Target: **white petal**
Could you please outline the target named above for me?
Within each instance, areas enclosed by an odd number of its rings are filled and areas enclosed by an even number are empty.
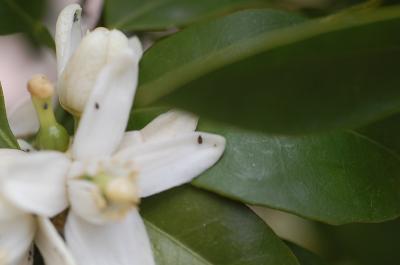
[[[34,108],[31,99],[27,98],[17,104],[15,108],[9,112],[8,117],[9,124],[11,129],[13,133],[16,137],[24,137],[32,135],[38,131],[39,127],[39,122]]]
[[[105,156],[110,156],[118,146],[123,136],[127,123],[137,84],[138,76],[138,64],[133,53],[129,51],[123,54],[111,64],[106,66],[101,72],[97,81],[95,87],[90,96],[81,119],[74,141],[72,152],[75,159],[82,160],[89,158]]]
[[[74,179],[68,180],[68,193],[70,200],[71,208],[75,213],[89,222],[99,224],[103,224],[108,222],[108,219],[104,216],[102,212],[106,206],[106,202],[102,196],[100,189],[96,185],[91,182],[84,180]]]
[[[151,247],[143,222],[137,211],[133,210],[124,220],[105,225],[94,225],[85,221],[71,212],[67,220],[66,229],[66,240],[68,245],[76,259],[79,260],[80,264],[89,265],[154,265]]]
[[[119,150],[126,148],[133,148],[138,145],[150,141],[154,141],[171,138],[175,137],[180,134],[183,134],[195,131],[197,126],[198,118],[194,115],[190,113],[182,111],[172,110],[158,116],[141,130],[139,131],[130,131],[125,134],[122,140],[120,145]]]
[[[40,251],[43,258],[46,264],[51,265],[75,265],[77,264],[71,254],[64,241],[59,234],[51,222],[46,218],[38,217],[38,230],[35,237],[35,242]]]
[[[122,139],[119,148],[118,146],[118,151],[123,149],[126,148],[130,148],[130,147],[139,145],[144,143],[143,135],[142,135],[141,131],[130,131],[125,133]]]
[[[9,164],[15,162],[13,161],[17,161],[22,157],[23,157],[28,154],[24,152],[16,149],[0,149],[0,178],[4,178],[7,177],[7,168]]]
[[[19,209],[14,206],[9,202],[2,196],[0,194],[0,222],[8,220],[15,218],[17,218],[23,215],[26,215],[26,213]]]
[[[14,264],[19,265],[32,265],[34,261],[34,247],[33,244],[30,248],[30,249],[26,254],[26,255],[22,257]]]
[[[195,131],[197,126],[198,118],[194,115],[190,113],[182,111],[173,110],[160,115],[151,122],[141,130],[143,137],[145,141],[149,141],[165,139],[175,137],[178,135],[187,133]]]
[[[33,242],[33,238],[36,230],[36,224],[35,220],[32,216],[28,215],[23,215],[18,218],[12,219],[5,221],[0,221],[0,264],[10,265],[14,265],[29,264],[28,260],[33,258],[29,252],[31,248]]]
[[[129,46],[137,57],[138,62],[141,58],[143,54],[143,48],[141,43],[138,37],[136,36],[134,36],[129,38],[128,43]]]
[[[7,172],[7,168],[9,164],[18,159],[26,155],[27,154],[23,152],[15,149],[0,149],[0,179],[8,177]],[[0,221],[11,219],[24,214],[23,211],[22,211],[14,206],[8,201],[0,194]]]
[[[31,213],[51,217],[62,211],[67,206],[66,187],[66,178],[70,162],[64,154],[56,152],[39,152],[23,156],[9,164],[7,168],[7,178],[2,178],[1,189],[3,196],[17,207]]]
[[[216,163],[223,153],[225,146],[225,140],[222,136],[199,132],[194,132],[177,136],[174,138],[164,140],[148,142],[144,144],[130,148],[126,148],[118,152],[115,157],[118,159],[132,159],[138,168],[139,184],[139,189],[141,197],[145,197],[171,188],[188,182]]]
[[[21,139],[17,139],[17,141],[21,150],[28,153],[32,152],[36,152],[36,149],[30,144],[26,141]]]
[[[57,64],[58,76],[60,76],[66,65],[68,61],[78,46],[80,42],[82,37],[81,26],[81,14],[82,8],[77,4],[71,4],[64,8],[60,14],[57,21],[55,38],[57,58]]]

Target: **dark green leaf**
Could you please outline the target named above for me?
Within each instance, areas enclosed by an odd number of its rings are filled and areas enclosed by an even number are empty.
[[[24,0],[0,0],[0,35],[9,34],[20,32],[24,32],[34,38],[39,43],[41,43],[53,49],[55,48],[53,38],[41,21],[45,8],[46,0],[32,0],[28,1]]]
[[[336,224],[352,222],[377,222],[395,218],[400,215],[400,158],[385,147],[360,134],[351,131],[317,136],[291,137],[275,137],[203,123],[200,128],[205,131],[215,132],[224,135],[227,139],[227,148],[223,158],[218,164],[195,181],[194,185],[252,204],[262,205],[287,211],[316,220]]]
[[[176,0],[154,0],[150,1],[146,0],[112,0],[106,1],[105,11],[106,25],[130,31],[135,30],[158,30],[187,25],[198,21],[225,14],[241,9],[259,7],[264,7],[275,0],[206,0],[198,1]]]
[[[295,254],[301,265],[329,265],[324,261],[320,258],[320,257],[313,253],[301,247],[290,242],[287,242],[287,244],[291,249],[294,254]]]
[[[359,133],[352,131],[315,136],[277,137],[230,127],[219,124],[202,121],[199,126],[199,130],[223,135],[227,140],[227,146],[223,157],[216,165],[194,181],[194,185],[246,203],[265,206],[291,212],[312,219],[334,224],[354,222],[377,222],[392,219],[400,215],[400,160],[399,156],[384,146]],[[145,110],[136,110],[128,127],[130,129],[140,129],[164,109],[154,109]]]
[[[352,224],[341,226],[325,226],[321,227],[322,235],[326,241],[331,243],[328,250],[333,253],[328,254],[338,259],[346,260],[351,259],[358,261],[358,264],[367,265],[396,265],[400,264],[400,254],[399,250],[400,240],[400,219],[399,219],[388,222],[376,224]]]
[[[367,136],[377,142],[378,142],[399,155],[400,155],[400,115],[396,114],[391,116],[387,118],[371,124],[357,130],[362,134]]]
[[[141,66],[141,81],[136,100],[136,106],[145,106],[156,103],[178,106],[217,120],[243,127],[276,133],[301,133],[340,128],[352,128],[370,122],[399,111],[400,107],[400,80],[398,72],[398,65],[400,54],[400,6],[346,13],[302,23],[298,16],[281,12],[264,10],[239,12],[212,22],[191,27],[158,43],[145,54]]]
[[[214,264],[223,265],[231,265],[235,264],[246,265],[285,265],[298,264],[295,257],[281,240],[273,233],[271,229],[248,208],[239,204],[210,193],[186,186],[171,190],[145,200],[141,205],[141,213],[145,221],[154,248],[157,264],[168,265],[210,265]]]
[[[10,129],[7,118],[5,106],[3,93],[2,88],[0,83],[0,148],[13,148],[18,149],[19,147],[15,138]]]

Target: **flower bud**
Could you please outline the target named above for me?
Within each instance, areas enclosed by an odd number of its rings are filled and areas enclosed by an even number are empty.
[[[109,64],[122,53],[128,49],[130,45],[127,37],[121,32],[117,30],[110,30],[103,28],[96,28],[95,30],[87,34],[83,39],[68,62],[59,79],[58,86],[59,97],[61,105],[68,111],[76,117],[80,117],[83,110],[99,75],[104,66]]]

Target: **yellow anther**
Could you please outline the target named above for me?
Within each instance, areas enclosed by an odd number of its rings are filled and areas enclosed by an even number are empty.
[[[108,199],[113,202],[119,204],[130,204],[137,205],[140,201],[136,183],[132,179],[128,177],[118,177],[111,180],[107,185],[105,190],[105,194]]]

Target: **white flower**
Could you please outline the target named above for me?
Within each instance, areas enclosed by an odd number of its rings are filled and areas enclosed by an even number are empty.
[[[144,226],[137,209],[139,197],[146,197],[190,181],[217,162],[224,150],[225,142],[224,137],[196,131],[197,119],[189,114],[176,111],[171,111],[160,116],[141,130],[124,133],[123,129],[117,130],[102,130],[106,125],[110,128],[124,128],[119,124],[126,124],[126,119],[111,114],[119,111],[111,106],[103,108],[103,114],[93,107],[93,102],[103,102],[104,98],[97,97],[95,92],[83,115],[72,149],[72,153],[75,160],[68,183],[71,208],[67,221],[65,233],[68,246],[79,263],[87,265],[104,264],[149,265],[154,264],[151,249]]]
[[[71,208],[68,215],[65,231],[67,244],[79,264],[90,265],[153,265],[154,261],[150,244],[143,222],[138,212],[138,206],[140,199],[188,182],[216,163],[223,153],[225,146],[225,139],[220,136],[202,132],[196,132],[197,118],[190,114],[177,111],[171,111],[160,116],[140,131],[125,132],[138,80],[138,63],[142,53],[141,46],[136,41],[135,45],[123,49],[113,56],[113,60],[102,66],[99,73],[97,67],[93,67],[95,82],[89,79],[88,92],[82,93],[89,96],[83,103],[76,101],[78,107],[85,105],[70,153],[74,163],[69,173],[68,191]],[[107,38],[114,33],[109,32],[107,36],[101,34],[88,37],[85,46],[80,51],[81,58],[89,58],[92,50],[97,54],[103,54],[96,46],[107,48],[90,38]],[[73,35],[75,24],[60,23],[67,26],[62,30],[69,34],[69,41],[61,42],[66,48],[61,49],[68,57],[75,46],[74,41],[79,38]],[[88,73],[80,65],[85,64],[79,59],[73,59],[73,55],[65,69],[61,66],[60,72],[68,73]],[[61,14],[67,22],[71,22],[78,7],[69,6]],[[76,74],[76,80],[70,80],[76,88],[80,89],[80,82],[86,82]],[[79,97],[80,93],[74,90],[72,98]]]
[[[197,124],[197,118],[188,113],[173,111],[161,115],[143,129],[124,133],[132,105],[138,78],[138,63],[142,54],[141,46],[136,38],[127,41],[116,31],[96,30],[81,41],[79,20],[81,8],[77,5],[70,5],[61,13],[57,27],[56,41],[59,75],[59,94],[65,93],[63,105],[77,115],[83,110],[79,126],[69,153],[73,163],[68,173],[69,177],[67,187],[70,206],[65,231],[67,244],[78,264],[87,265],[153,265],[154,261],[148,237],[143,222],[138,213],[138,206],[140,199],[188,182],[216,163],[223,153],[225,146],[225,139],[221,136],[195,131]],[[18,207],[30,201],[24,198],[29,194],[13,197],[12,194],[25,194],[23,188],[17,191],[7,188],[7,199]],[[24,176],[30,176],[37,173],[39,163],[35,162],[31,169],[25,165],[20,167],[28,170]],[[7,178],[8,179],[21,179],[19,185],[29,191],[27,177]],[[104,42],[121,47],[121,49],[108,49]],[[58,168],[57,163],[43,162],[46,166]],[[58,247],[66,253],[62,257],[70,257],[59,241]],[[32,206],[44,205],[37,201],[32,200]],[[98,56],[102,59],[97,63],[90,62]],[[41,246],[41,251],[45,253],[48,248]],[[53,241],[46,241],[42,236],[42,244]],[[119,41],[114,43],[114,34]],[[55,197],[53,202],[61,202]],[[97,56],[91,56],[92,50]],[[71,265],[74,260],[68,259]],[[103,48],[97,49],[97,44]]]
[[[32,264],[33,260],[32,246],[34,241],[48,265],[59,264],[71,265],[75,264],[62,239],[48,218],[54,217],[67,207],[67,200],[65,182],[65,177],[70,166],[70,161],[64,154],[56,152],[38,152],[29,154],[18,150],[0,149],[0,265],[23,265]]]
[[[55,38],[57,51],[58,85],[58,90],[60,102],[63,107],[76,116],[80,116],[85,106],[89,96],[102,69],[106,66],[111,64],[128,51],[141,52],[140,43],[136,37],[129,39],[121,32],[117,30],[109,30],[105,28],[97,28],[91,32],[89,32],[82,38],[80,21],[81,19],[81,7],[76,4],[72,4],[63,9],[57,21],[56,34]],[[140,58],[141,54],[137,54],[137,58]]]

